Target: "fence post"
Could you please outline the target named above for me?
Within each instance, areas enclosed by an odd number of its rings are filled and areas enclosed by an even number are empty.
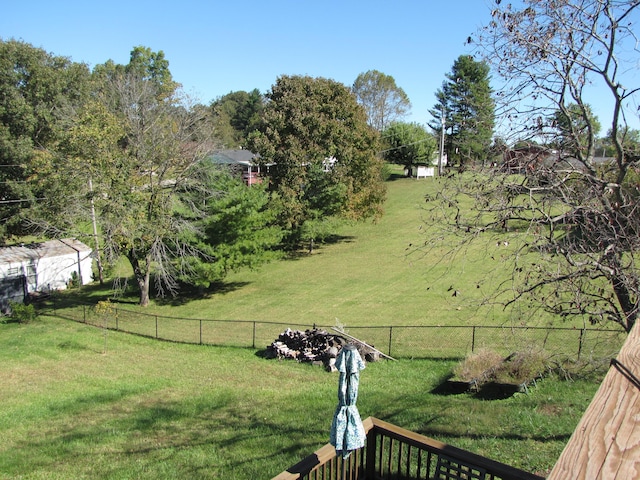
[[[83,323],[87,324],[86,313],[86,307],[87,306],[83,305]]]
[[[389,329],[389,339],[388,350],[388,354],[391,358],[392,354],[391,356],[392,350],[391,352],[392,342],[392,334],[393,326],[390,326]]]
[[[252,348],[255,349],[256,341],[256,321],[253,321],[253,326],[252,343]]]
[[[155,337],[157,340],[158,336],[158,317],[159,316],[155,315]]]
[[[476,331],[476,327],[475,324],[472,328],[472,343],[471,352],[474,353],[475,349],[475,343]]]
[[[202,320],[199,320],[199,344],[202,345]]]
[[[581,356],[581,352],[583,348],[584,336],[586,332],[584,327],[580,330],[579,341],[579,345],[577,357],[579,362]]]

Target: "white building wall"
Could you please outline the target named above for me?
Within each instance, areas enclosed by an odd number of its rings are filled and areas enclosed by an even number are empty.
[[[36,270],[37,274],[33,281],[27,274],[29,292],[34,291],[40,291],[61,290],[67,288],[68,283],[74,276],[74,271],[77,276],[78,280],[82,280],[81,284],[88,284],[91,280],[91,257],[88,257],[89,264],[87,269],[86,260],[78,262],[78,254],[74,253],[55,257],[42,258],[37,261]]]
[[[22,247],[5,247],[0,254],[0,277],[4,278],[20,276],[26,276],[27,289],[28,293],[66,289],[75,272],[78,280],[82,285],[90,283],[92,279],[92,250],[80,242],[70,239],[65,240],[45,242],[36,246]]]

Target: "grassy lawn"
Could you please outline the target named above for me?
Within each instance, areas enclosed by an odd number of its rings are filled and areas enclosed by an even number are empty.
[[[328,442],[331,417],[337,401],[337,376],[314,366],[288,361],[264,360],[254,350],[174,344],[109,331],[106,354],[102,354],[105,340],[99,328],[45,317],[30,324],[0,324],[0,478],[13,479],[165,479],[188,478],[211,479],[267,479]],[[544,472],[552,466],[598,386],[594,381],[563,382],[548,377],[529,392],[501,400],[479,399],[470,394],[442,395],[433,392],[453,368],[453,361],[402,360],[369,364],[362,374],[358,406],[363,417],[371,415],[432,437],[531,471]]]
[[[304,252],[292,259],[269,264],[255,271],[243,270],[230,274],[223,285],[203,296],[158,300],[142,311],[170,316],[232,320],[288,321],[294,324],[332,326],[338,321],[346,326],[511,324],[520,322],[518,318],[511,318],[500,308],[481,306],[482,300],[508,275],[501,260],[507,255],[508,247],[500,246],[492,239],[462,251],[450,261],[440,249],[424,253],[415,249],[427,241],[430,227],[427,223],[425,195],[434,193],[440,180],[433,178],[422,180],[399,178],[388,183],[388,197],[383,218],[377,222],[346,224],[337,232],[341,239],[335,243],[318,246],[311,255]],[[83,295],[101,299],[110,296],[108,287],[85,289]],[[128,303],[126,308],[136,308],[136,293],[129,290],[120,300]],[[552,319],[541,314],[537,319],[537,325],[548,325]]]
[[[0,479],[177,479],[264,479],[272,477],[328,442],[330,423],[337,399],[337,377],[317,367],[288,361],[265,360],[252,349],[173,344],[111,331],[105,338],[101,329],[46,316],[30,324],[0,323]],[[498,309],[480,306],[485,295],[509,273],[500,270],[506,250],[489,241],[460,253],[454,262],[441,262],[444,252],[430,251],[425,256],[413,248],[425,242],[424,194],[433,193],[439,179],[390,181],[385,216],[377,223],[343,225],[338,242],[318,247],[314,253],[267,265],[259,270],[235,272],[217,289],[203,295],[153,301],[144,313],[195,319],[257,320],[333,326],[337,321],[347,327],[394,325],[508,325],[519,322]],[[358,404],[362,417],[372,416],[532,472],[546,472],[554,463],[597,388],[600,378],[567,382],[547,377],[527,393],[500,400],[488,400],[468,394],[440,395],[437,388],[453,370],[454,360],[403,360],[369,364],[363,373]],[[91,286],[67,294],[93,303],[110,296],[109,287]],[[128,291],[118,298],[124,308],[136,310],[136,292]],[[539,325],[549,324],[551,318],[540,316]]]

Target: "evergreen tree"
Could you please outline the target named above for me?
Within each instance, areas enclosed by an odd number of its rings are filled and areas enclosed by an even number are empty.
[[[455,62],[442,87],[436,94],[438,102],[430,112],[436,121],[430,126],[440,132],[443,113],[445,125],[449,132],[446,138],[446,148],[450,164],[458,163],[461,169],[478,164],[484,164],[489,158],[495,120],[495,106],[490,85],[489,66],[484,62],[475,61],[471,56],[461,55]]]

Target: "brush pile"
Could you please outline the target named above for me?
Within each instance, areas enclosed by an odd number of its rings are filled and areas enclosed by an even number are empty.
[[[367,362],[378,361],[380,352],[353,337],[348,339],[339,334],[331,334],[324,330],[315,328],[302,331],[287,329],[278,336],[279,337],[266,348],[266,358],[292,359],[302,362],[321,364],[329,371],[335,371],[335,360],[342,347],[348,343],[355,344],[362,358]]]
[[[343,337],[329,333],[324,330],[314,328],[303,331],[297,330],[292,330],[288,328],[271,344],[267,348],[267,355],[269,358],[288,359],[294,359],[301,362],[327,362],[330,357],[334,358],[343,345],[347,343]]]

